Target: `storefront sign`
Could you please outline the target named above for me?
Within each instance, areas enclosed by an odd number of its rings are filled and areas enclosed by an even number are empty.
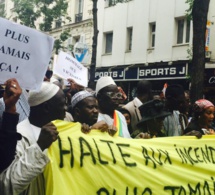
[[[186,65],[180,65],[176,66],[168,66],[162,67],[158,66],[153,68],[149,67],[150,68],[140,68],[139,71],[139,78],[142,79],[155,79],[159,78],[160,79],[177,78],[185,78],[186,74]]]
[[[106,76],[110,76],[115,80],[123,80],[124,78],[124,68],[121,68],[112,70],[107,69],[100,71],[96,71],[95,75],[95,79],[97,80],[101,77]]]
[[[97,80],[101,77],[106,76],[110,76],[115,80],[119,80],[117,81],[124,80],[135,80],[146,79],[150,80],[159,79],[172,79],[174,78],[179,79],[186,78],[187,70],[187,65],[185,64],[181,64],[179,65],[175,65],[167,66],[169,65],[163,66],[159,66],[139,67],[133,67],[126,70],[126,68],[105,68],[100,70],[96,70],[95,76],[95,80]]]
[[[205,69],[205,86],[206,86],[210,87],[215,86],[215,68],[211,68],[209,69]]]

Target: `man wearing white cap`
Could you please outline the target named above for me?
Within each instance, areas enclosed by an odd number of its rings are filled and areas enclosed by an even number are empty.
[[[119,103],[123,98],[121,93],[120,93],[116,84],[111,77],[105,76],[107,77],[102,77],[97,81],[96,88],[96,92],[97,98],[99,105],[99,110],[100,112],[98,117],[98,121],[104,120],[108,125],[113,125],[117,128],[117,132],[119,136],[127,138],[131,138],[128,130],[126,121],[124,116],[118,111],[115,109],[118,107]]]
[[[80,91],[73,96],[71,101],[72,111],[72,116],[74,117],[74,121],[77,121],[81,123],[85,123],[91,126],[97,122],[98,116],[98,104],[97,100],[93,95],[93,94],[87,91]]]
[[[64,95],[57,85],[47,82],[43,82],[41,89],[37,92],[30,92],[29,96],[30,114],[29,119],[24,120],[17,126],[18,132],[22,134],[23,137],[21,141],[18,142],[16,150],[17,155],[15,159],[8,168],[8,169],[1,173],[0,178],[0,194],[9,195],[17,194],[24,195],[31,195],[29,194],[38,195],[45,195],[45,182],[42,173],[49,160],[44,151],[46,149],[55,141],[57,140],[58,133],[55,126],[49,122],[53,120],[59,119],[63,120],[65,115],[64,105],[65,101]]]
[[[71,102],[72,110],[72,116],[74,117],[74,121],[82,124],[82,132],[87,133],[88,133],[92,130],[90,129],[98,129],[102,131],[106,131],[112,136],[116,133],[116,129],[111,126],[107,126],[109,125],[104,121],[101,121],[97,122],[98,116],[98,102],[94,95],[92,93],[85,90],[83,91],[77,92],[72,98]]]

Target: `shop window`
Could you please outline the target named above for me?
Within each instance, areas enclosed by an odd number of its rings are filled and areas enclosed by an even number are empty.
[[[112,45],[113,37],[113,33],[112,32],[110,33],[106,33],[105,36],[105,42],[106,40],[105,49],[105,53],[112,53]]]
[[[180,44],[189,43],[190,39],[190,21],[189,21],[185,19],[180,19],[176,20],[177,22],[177,42],[175,43]]]

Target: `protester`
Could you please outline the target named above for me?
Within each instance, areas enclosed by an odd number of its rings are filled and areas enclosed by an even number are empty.
[[[102,121],[97,122],[98,118],[98,104],[97,100],[93,94],[89,92],[84,90],[79,92],[74,95],[71,102],[72,112],[72,116],[74,117],[74,121],[76,122],[80,122],[82,125],[82,132],[87,133],[88,133],[92,130],[90,129],[98,129],[102,131],[107,131],[110,135],[114,135],[116,132],[116,128],[115,130],[112,126],[108,126],[108,125],[106,122]]]
[[[66,103],[67,107],[70,107],[69,109],[71,109],[71,100],[72,96],[78,92],[84,90],[86,90],[86,88],[78,84],[72,79],[68,79],[67,82],[68,80],[68,86],[67,84],[63,90],[66,98]]]
[[[191,91],[187,90],[183,93],[185,93],[185,99],[187,103],[187,106],[185,110],[184,114],[186,114],[188,121],[189,123],[192,117],[192,107],[190,99],[190,92]]]
[[[0,176],[0,194],[8,195],[19,194],[23,194],[28,195],[32,194],[37,195],[45,195],[45,184],[42,173],[49,160],[46,154],[45,150],[57,139],[58,133],[55,126],[49,122],[53,120],[59,119],[63,120],[65,113],[64,107],[65,101],[63,92],[59,88],[59,87],[51,83],[47,82],[43,82],[41,89],[37,92],[30,92],[29,98],[30,110],[30,114],[29,119],[24,120],[17,126],[18,132],[20,132],[23,136],[22,140],[18,142],[16,150],[17,156],[8,168],[8,169],[2,172]]]
[[[214,109],[214,104],[209,101],[205,99],[200,99],[196,101],[193,106],[193,117],[184,132],[185,133],[191,132],[193,130],[199,131],[202,135],[209,134],[209,135],[214,134],[215,134],[215,132],[211,124],[212,124],[214,117],[215,107]]]
[[[166,103],[166,109],[172,114],[165,118],[164,123],[165,132],[167,136],[179,136],[183,135],[184,130],[187,125],[187,119],[185,114],[183,114],[183,110],[186,110],[187,105],[186,103],[184,91],[183,87],[180,85],[172,85],[168,86],[165,93]]]
[[[116,109],[123,114],[125,118],[130,135],[132,133],[131,122],[131,117],[130,112],[126,109],[121,107]]]
[[[5,89],[3,93],[3,96],[5,104],[5,109],[3,113],[2,120],[2,125],[0,128],[0,171],[1,171],[7,168],[13,160],[15,156],[15,153],[17,141],[21,139],[21,135],[20,134],[16,132],[16,126],[18,123],[19,115],[16,111],[16,104],[22,92],[22,90],[19,85],[19,84],[16,79],[10,79],[6,81],[5,85]]]
[[[130,135],[134,138],[144,138],[161,137],[165,137],[165,133],[163,131],[162,133],[163,127],[163,122],[164,118],[170,115],[171,115],[171,113],[164,110],[164,105],[162,101],[157,99],[153,100],[152,100],[145,103],[141,106],[139,108],[142,118],[140,122],[137,123],[138,130],[136,130]]]
[[[87,91],[80,91],[74,95],[71,102],[72,110],[72,115],[74,119],[74,121],[77,121],[81,123],[85,123],[91,126],[97,122],[98,116],[98,105],[97,100],[92,94]]]
[[[50,82],[50,80],[53,74],[53,71],[48,68],[44,77],[44,81]]]
[[[97,98],[99,105],[99,112],[98,121],[102,121],[101,120],[105,121],[108,125],[112,125],[116,127],[118,131],[117,132],[119,136],[127,138],[130,138],[130,136],[125,119],[125,117],[118,111],[115,109],[119,106],[119,102],[123,100],[122,94],[119,91],[117,86],[111,77],[105,76],[107,77],[102,77],[97,81],[96,88],[96,92]]]
[[[63,89],[64,88],[64,84],[63,79],[59,77],[56,75],[52,75],[51,79],[50,77],[50,82],[57,85],[57,87],[58,85],[60,89]]]
[[[30,107],[27,100],[28,99],[28,95],[27,91],[23,89],[21,94],[18,100],[17,99],[16,108],[16,112],[19,113],[19,122],[20,122],[26,119],[27,118],[28,118],[30,110]],[[0,98],[0,119],[2,115],[5,108],[5,103],[3,98]],[[0,122],[1,124],[1,120]]]
[[[135,125],[142,119],[141,114],[138,108],[144,103],[152,99],[152,94],[151,89],[152,87],[150,82],[146,80],[140,80],[137,85],[137,89],[136,93],[137,97],[133,98],[135,99],[131,101],[124,106],[124,108],[128,110],[130,112],[131,118],[131,123],[132,131],[136,130],[137,126]]]
[[[0,86],[0,98],[2,98],[4,93],[4,88],[1,84]]]

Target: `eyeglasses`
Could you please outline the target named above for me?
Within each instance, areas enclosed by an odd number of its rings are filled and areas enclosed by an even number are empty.
[[[121,99],[123,97],[122,93],[118,92],[119,93],[113,92],[106,92],[105,94],[111,98],[112,99]]]

